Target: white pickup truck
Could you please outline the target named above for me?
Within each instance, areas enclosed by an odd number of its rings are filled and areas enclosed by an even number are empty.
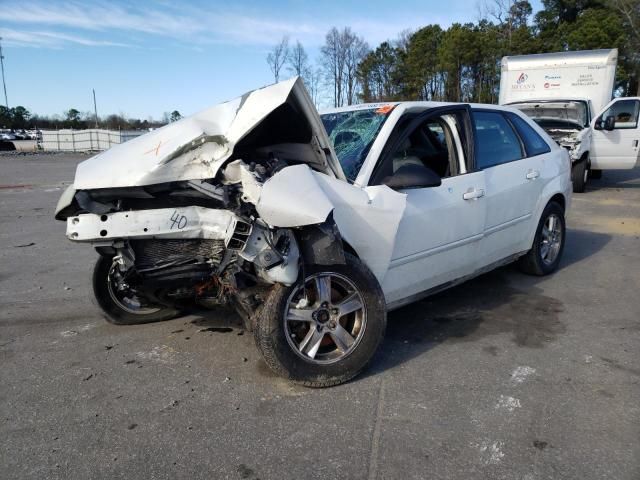
[[[640,132],[638,124],[638,116],[640,109],[640,98],[634,97],[612,99],[613,94],[618,53],[617,49],[609,49],[514,56],[507,56],[502,59],[499,104],[518,108],[532,118],[559,144],[568,150],[572,161],[572,179],[574,192],[583,192],[588,178],[600,178],[603,169],[630,169],[640,164],[639,150]]]

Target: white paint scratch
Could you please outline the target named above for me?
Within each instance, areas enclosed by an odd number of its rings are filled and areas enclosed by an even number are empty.
[[[76,329],[71,330],[67,330],[60,333],[61,336],[66,337],[70,337],[78,335],[81,332],[85,332],[95,327],[95,324],[85,324],[85,325],[74,328]]]
[[[154,346],[150,351],[146,352],[141,351],[136,353],[137,357],[144,359],[157,361],[163,363],[168,363],[172,361],[176,351],[172,348],[166,345],[162,345],[160,346]]]
[[[519,399],[509,396],[500,395],[500,397],[494,409],[504,409],[512,413],[516,408],[521,408],[521,404]]]
[[[537,371],[533,368],[528,366],[519,366],[514,369],[511,375],[511,380],[515,383],[519,384],[524,382],[529,376],[534,374]]]
[[[480,444],[472,444],[472,446],[478,448],[482,454],[483,458],[483,462],[486,464],[499,464],[505,455],[502,450],[504,446],[504,441],[493,441],[493,442],[485,440]]]

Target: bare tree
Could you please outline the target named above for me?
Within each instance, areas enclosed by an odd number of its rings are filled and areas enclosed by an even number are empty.
[[[276,83],[279,82],[280,76],[280,71],[287,61],[288,57],[289,57],[288,36],[283,36],[280,42],[274,46],[268,54],[266,59],[270,69],[274,75],[274,79]]]
[[[348,26],[340,31],[334,27],[326,35],[325,44],[321,50],[322,54],[323,66],[328,83],[333,86],[333,100],[336,107],[355,102],[357,95],[358,76],[357,71],[358,65],[368,52],[368,46],[362,37],[355,34]]]
[[[414,30],[408,28],[403,30],[399,33],[397,38],[393,41],[392,45],[396,48],[406,53],[411,42],[411,38],[415,32]]]
[[[343,33],[343,45],[345,49],[345,70],[344,74],[345,90],[345,99],[348,106],[356,102],[357,96],[357,87],[358,79],[357,70],[359,65],[368,53],[369,49],[368,45],[363,38],[356,35],[348,29],[345,29]]]
[[[322,70],[318,68],[309,67],[306,74],[305,79],[305,84],[308,90],[312,100],[314,104],[318,107],[318,102],[320,93],[322,74]]]
[[[296,40],[296,42],[294,46],[290,48],[288,58],[288,62],[289,71],[293,74],[297,76],[305,77],[308,72],[309,68],[308,61],[308,56],[303,46],[300,41]]]
[[[322,64],[324,68],[328,82],[333,85],[333,102],[335,107],[342,105],[342,81],[344,66],[344,51],[342,47],[341,35],[336,27],[332,27],[325,37],[325,45],[321,48],[321,52],[323,60]]]

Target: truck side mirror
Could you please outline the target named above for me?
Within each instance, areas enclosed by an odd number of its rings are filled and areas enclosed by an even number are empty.
[[[603,129],[609,131],[610,131],[614,130],[615,126],[615,117],[611,116],[609,116],[604,120]]]

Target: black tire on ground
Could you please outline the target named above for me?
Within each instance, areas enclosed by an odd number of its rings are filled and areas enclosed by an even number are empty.
[[[601,179],[602,177],[602,170],[598,169],[591,169],[589,172],[589,177],[593,179]]]
[[[518,264],[519,268],[525,273],[532,275],[541,276],[547,275],[557,270],[563,251],[565,243],[566,233],[564,210],[561,205],[554,201],[550,201],[543,211],[536,231],[532,247],[529,252],[519,259]],[[559,223],[559,246],[556,254],[552,261],[545,261],[545,252],[543,240],[547,234],[543,233],[548,225],[549,219],[553,216]]]
[[[573,188],[573,193],[583,193],[585,189],[589,172],[588,158],[582,158],[577,162],[572,165],[571,176]]]
[[[309,387],[328,387],[346,382],[360,373],[370,362],[383,339],[386,328],[386,307],[383,293],[376,278],[360,260],[349,254],[345,254],[346,265],[315,266],[305,269],[306,285],[311,277],[334,273],[348,278],[358,290],[364,306],[363,312],[367,316],[363,332],[350,353],[332,363],[319,364],[310,359],[303,358],[294,348],[287,339],[287,333],[285,325],[285,315],[289,301],[299,291],[302,279],[295,286],[287,287],[279,284],[275,285],[257,316],[254,334],[257,345],[269,367],[277,374],[293,382]],[[312,323],[309,329],[315,328]]]
[[[179,311],[162,305],[151,306],[139,312],[127,311],[124,306],[115,300],[110,291],[108,276],[113,262],[113,257],[100,255],[95,265],[92,279],[95,302],[102,312],[105,319],[112,324],[121,325],[133,325],[168,320],[173,318],[179,314]]]

